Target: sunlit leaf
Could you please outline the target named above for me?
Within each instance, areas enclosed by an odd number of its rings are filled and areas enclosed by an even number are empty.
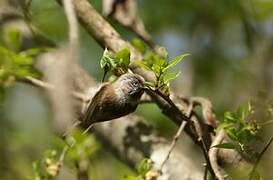
[[[8,28],[4,30],[4,40],[7,47],[12,50],[17,52],[20,48],[21,47],[22,39],[21,33],[18,29],[14,28]]]
[[[230,122],[236,122],[237,120],[237,118],[235,114],[231,112],[226,112],[225,111],[224,116],[225,121]]]
[[[48,48],[31,48],[29,49],[28,49],[19,53],[20,55],[24,56],[33,57],[38,55],[44,52],[50,51],[52,49]]]
[[[119,64],[124,68],[128,69],[128,67],[130,63],[130,50],[127,48],[123,48],[123,49],[116,53],[116,58],[118,62],[119,60]]]
[[[143,176],[145,176],[145,175],[152,167],[151,160],[146,158],[142,160],[139,165],[137,169],[138,169],[138,173]]]
[[[236,149],[236,144],[232,143],[221,143],[223,144],[219,144],[211,147],[212,148],[216,148],[231,149]]]
[[[159,76],[161,72],[161,67],[157,64],[153,64],[152,69],[152,71],[157,75],[155,76]]]
[[[143,60],[147,66],[151,68],[155,62],[155,53],[151,52],[147,53],[146,54],[144,57],[144,60]]]
[[[73,148],[76,143],[76,139],[72,136],[67,136],[69,137],[66,137],[65,141],[67,145],[71,148]]]
[[[165,71],[170,68],[173,67],[182,60],[184,60],[182,59],[190,54],[183,54],[181,55],[180,55],[172,59],[168,64],[163,70],[164,71]]]
[[[114,58],[113,58],[111,53],[106,49],[105,49],[103,53],[103,55],[100,61],[100,64],[101,68],[106,68],[106,66],[110,68],[113,67],[115,67],[116,66]]]
[[[178,77],[181,73],[181,71],[177,71],[179,72],[169,73],[165,73],[164,76],[164,83],[166,84],[172,80]]]
[[[226,129],[226,132],[229,137],[230,139],[231,137],[231,139],[236,141],[237,140],[236,131],[234,128],[228,128],[230,129]]]
[[[234,125],[233,123],[223,122],[221,123],[217,126],[216,132],[217,131],[218,133],[221,129],[225,129],[231,127],[235,126]]]
[[[166,60],[160,56],[156,54],[155,53],[153,59],[154,57],[154,64],[155,64],[160,67],[162,68],[162,71],[164,67],[168,64]]]
[[[152,71],[151,67],[147,66],[146,63],[140,60],[137,60],[133,62],[135,64],[148,70]]]
[[[241,120],[244,120],[251,112],[251,105],[249,102],[248,104],[240,107],[238,111],[238,115]]]
[[[13,59],[15,64],[22,65],[32,65],[33,63],[33,58],[32,58],[28,56],[15,55]]]
[[[134,38],[132,41],[132,45],[143,54],[145,54],[145,53],[147,49],[147,48],[144,42],[141,40],[137,38]]]

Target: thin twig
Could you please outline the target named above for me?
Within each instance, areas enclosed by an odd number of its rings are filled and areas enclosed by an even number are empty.
[[[159,168],[159,171],[162,172],[162,169],[163,167],[166,163],[170,156],[170,155],[174,148],[186,125],[188,121],[182,121],[182,122],[179,128],[174,137],[170,146],[167,154],[165,158]],[[188,118],[191,114],[192,108],[192,106],[190,106],[186,115]],[[174,106],[176,106],[175,103]],[[173,103],[172,100],[171,102]]]
[[[207,180],[208,170],[206,162],[204,165],[205,169],[204,167],[204,175],[203,179],[206,180]]]
[[[165,158],[159,168],[160,172],[161,172],[163,167],[166,163],[170,156],[170,155],[174,148],[181,134],[187,123],[187,121],[183,121],[181,124],[181,125],[178,130],[174,137],[170,146],[167,154]]]
[[[188,104],[194,106],[192,107],[193,109],[196,105],[200,105],[202,107],[202,111],[203,117],[205,121],[205,124],[203,124],[199,119],[198,124],[194,125],[195,128],[199,137],[198,140],[206,162],[204,165],[205,169],[204,173],[204,177],[206,178],[208,170],[213,178],[217,178],[214,172],[209,156],[209,147],[212,145],[207,143],[204,140],[204,133],[202,129],[203,128],[211,128],[209,127],[205,127],[208,125],[212,127],[216,127],[216,125],[217,121],[214,112],[213,114],[212,106],[211,102],[205,98],[201,97],[191,97],[187,98],[179,96],[180,99],[184,101]],[[198,126],[201,126],[199,129]]]
[[[69,40],[71,48],[77,48],[78,46],[78,39],[79,41],[78,32],[78,24],[75,11],[74,9],[73,0],[63,0],[63,4],[64,8],[68,23],[69,27]],[[75,51],[74,52],[78,50],[76,49],[71,49]]]
[[[219,149],[217,148],[210,148],[209,152],[208,154],[211,165],[212,170],[214,171],[215,175],[218,180],[224,180],[224,178],[221,172],[221,169],[217,161],[217,157]],[[225,137],[225,133],[224,129],[220,130],[219,132],[212,143],[211,146],[212,147],[219,144],[223,141]]]
[[[261,159],[266,151],[269,147],[273,141],[273,137],[272,136],[266,145],[261,152],[262,153],[259,153],[257,160],[254,165],[250,173],[250,175],[254,173],[256,171],[257,167],[260,162]],[[249,180],[251,179],[251,175],[249,178]]]
[[[55,88],[52,84],[48,83],[32,77],[28,76],[29,77],[26,77],[23,81],[38,87],[48,90],[54,90]],[[75,98],[80,100],[84,102],[86,102],[90,100],[91,99],[82,93],[77,92],[73,91],[75,92],[72,92],[72,94]]]
[[[193,104],[193,106],[200,105],[202,108],[202,114],[206,124],[210,125],[215,128],[217,125],[217,120],[215,114],[214,114],[211,101],[203,97],[190,97],[189,99]]]
[[[62,138],[65,139],[76,127],[82,123],[81,121],[77,120],[68,128],[70,129],[68,129],[62,134]]]

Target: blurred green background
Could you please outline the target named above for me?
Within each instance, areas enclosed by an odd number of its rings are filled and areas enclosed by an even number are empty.
[[[139,0],[139,14],[155,42],[165,47],[169,52],[169,58],[185,53],[191,53],[178,67],[182,70],[182,75],[171,85],[177,92],[185,95],[202,96],[210,99],[219,120],[223,117],[223,112],[235,110],[241,104],[256,96],[262,91],[266,98],[272,98],[273,82],[273,43],[273,0],[173,0],[169,1],[163,0],[151,1]],[[45,151],[56,146],[55,138],[51,129],[53,116],[48,99],[40,90],[18,82],[16,85],[9,88],[0,109],[0,123],[2,128],[0,132],[0,179],[24,179],[33,175],[32,162],[41,159]],[[62,9],[54,0],[33,0],[31,10],[31,22],[47,37],[61,46],[67,42],[67,23]],[[119,179],[126,175],[135,173],[123,164],[104,149],[100,148],[99,141],[93,144],[98,147],[90,159],[91,164],[90,171],[92,180]],[[81,66],[99,81],[103,73],[99,66],[99,62],[103,49],[88,35],[84,29],[80,27],[81,55]],[[176,128],[172,122],[162,115],[156,105],[141,105],[136,112],[146,117],[150,123],[156,127],[159,134],[169,137],[174,133]],[[131,40],[136,36],[111,20],[112,24],[125,39]],[[93,0],[92,3],[100,13],[101,11],[101,1]],[[270,156],[271,163],[267,162],[265,167],[273,169],[273,160]],[[68,175],[63,175],[68,177],[73,176],[73,172],[69,171]]]

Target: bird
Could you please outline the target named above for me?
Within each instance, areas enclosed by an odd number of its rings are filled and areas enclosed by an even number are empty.
[[[89,104],[85,113],[84,114],[83,121],[84,125],[89,126],[93,125],[95,123],[107,121],[121,117],[129,114],[135,111],[139,103],[140,99],[146,88],[144,79],[140,76],[136,74],[131,73],[127,73],[120,76],[116,81],[104,83],[98,91],[94,96]]]

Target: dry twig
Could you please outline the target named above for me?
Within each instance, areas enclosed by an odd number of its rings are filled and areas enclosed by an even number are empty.
[[[37,87],[39,87],[46,90],[50,90],[51,91],[55,89],[55,88],[56,87],[51,84],[35,78],[28,76],[30,77],[26,77],[23,81],[27,83],[31,84]],[[82,101],[83,102],[87,102],[91,99],[85,95],[85,94],[74,91],[73,93],[72,91],[72,95],[77,99]]]
[[[224,178],[221,172],[221,169],[218,163],[218,153],[219,149],[217,148],[210,148],[209,153],[209,157],[211,164],[213,170],[217,179],[220,180],[224,180]],[[212,147],[216,145],[221,144],[225,137],[225,133],[224,129],[220,130],[219,132],[212,143],[211,146]]]
[[[166,163],[170,156],[170,155],[174,148],[176,144],[176,143],[181,135],[181,134],[185,127],[188,121],[182,121],[181,125],[180,126],[173,139],[167,154],[165,158],[160,166],[159,171],[161,172],[163,167]],[[190,118],[191,113],[192,109],[192,108],[193,107],[189,108],[187,113],[186,116]]]

